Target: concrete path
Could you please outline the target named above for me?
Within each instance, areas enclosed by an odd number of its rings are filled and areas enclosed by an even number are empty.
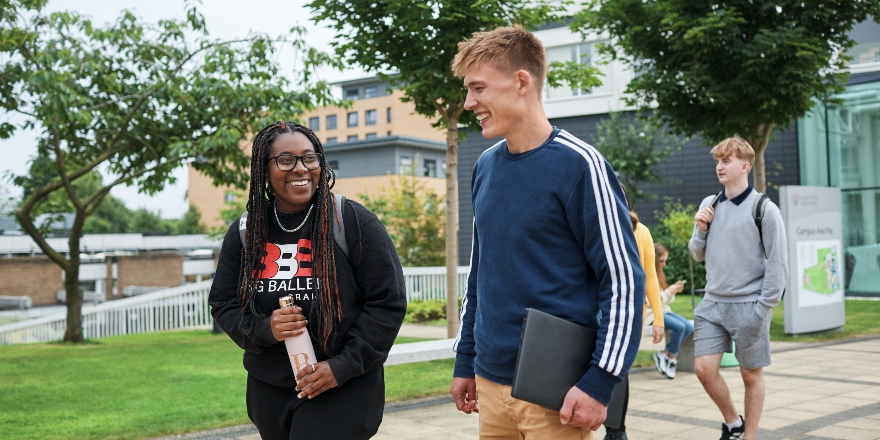
[[[811,344],[794,343],[773,344],[773,365],[765,369],[767,395],[759,439],[845,439],[849,440],[880,439],[880,336],[853,340]],[[720,434],[720,414],[692,373],[680,373],[670,381],[650,367],[632,371],[631,377],[631,399],[626,423],[629,438],[633,440],[666,439],[700,439],[717,438]],[[388,405],[382,425],[375,439],[389,440],[478,439],[478,418],[457,412],[449,396],[438,397]],[[259,436],[252,424],[235,427],[171,437],[165,439],[232,440],[258,440]],[[738,409],[742,412],[743,388],[738,368],[724,368],[722,373],[729,385]],[[594,438],[601,439],[604,433],[601,429]]]

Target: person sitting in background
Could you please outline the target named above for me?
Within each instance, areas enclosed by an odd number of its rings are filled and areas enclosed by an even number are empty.
[[[685,318],[673,312],[670,305],[675,299],[676,294],[683,290],[684,280],[679,280],[670,286],[667,282],[664,271],[668,258],[668,249],[661,243],[655,241],[654,245],[656,258],[656,271],[660,287],[664,290],[660,292],[664,321],[664,326],[672,331],[664,350],[653,355],[654,362],[658,371],[670,379],[674,379],[677,365],[677,357],[681,344],[693,331],[693,324]]]

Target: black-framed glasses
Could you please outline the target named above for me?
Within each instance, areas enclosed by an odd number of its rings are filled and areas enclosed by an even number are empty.
[[[301,161],[305,168],[309,170],[314,170],[320,168],[320,159],[324,156],[319,153],[309,153],[299,156],[288,153],[278,155],[267,158],[267,163],[274,159],[277,167],[280,171],[288,171],[294,169],[298,161]]]

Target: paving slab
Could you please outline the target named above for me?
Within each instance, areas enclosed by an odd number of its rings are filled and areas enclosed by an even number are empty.
[[[880,439],[880,351],[880,336],[815,344],[781,345],[772,344],[774,364],[764,369],[767,395],[759,438],[768,440],[785,439],[811,440],[822,439]],[[633,370],[630,376],[631,397],[626,424],[629,438],[633,440],[717,438],[720,430],[721,416],[693,373],[681,372],[671,381],[651,367]],[[473,440],[478,439],[478,416],[459,413],[448,395],[387,405],[383,422],[375,439],[430,440],[450,439]],[[164,439],[213,440],[255,440],[260,438],[251,424],[242,426],[169,437]],[[721,369],[738,409],[742,413],[743,387],[738,367]],[[600,440],[605,434],[601,428],[593,437]],[[819,362],[823,368],[811,367]]]

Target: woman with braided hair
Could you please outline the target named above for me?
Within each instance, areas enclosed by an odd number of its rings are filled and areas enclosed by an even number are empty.
[[[244,350],[244,366],[248,373],[246,398],[248,414],[264,439],[368,439],[377,432],[384,410],[384,374],[383,365],[405,315],[406,301],[402,271],[393,243],[378,218],[357,202],[345,201],[339,220],[332,191],[336,176],[325,160],[323,147],[310,129],[294,122],[279,121],[264,128],[254,137],[246,230],[242,239],[237,221],[231,225],[225,237],[209,299],[212,314],[219,326]],[[303,333],[308,329],[318,362],[294,375],[283,340]],[[347,254],[334,238],[334,225],[343,221]],[[278,298],[292,294],[297,306],[280,308]]]

